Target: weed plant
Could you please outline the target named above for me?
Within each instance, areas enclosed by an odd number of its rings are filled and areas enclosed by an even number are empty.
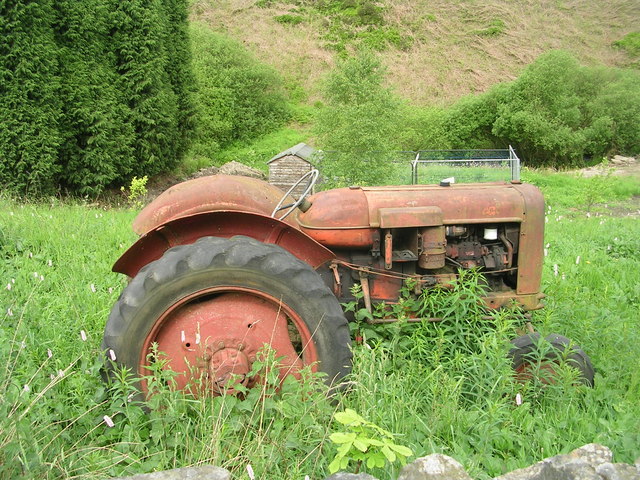
[[[393,435],[393,442],[411,449],[416,457],[439,451],[454,457],[477,479],[489,478],[593,441],[608,445],[615,453],[615,462],[633,462],[640,454],[640,376],[637,366],[640,341],[640,267],[636,204],[625,198],[639,194],[638,184],[616,179],[604,202],[594,204],[589,212],[577,192],[591,186],[587,179],[537,172],[525,173],[543,189],[548,199],[543,283],[547,307],[533,316],[534,325],[543,335],[556,332],[570,337],[590,355],[596,368],[595,388],[577,387],[574,370],[559,367],[559,381],[553,385],[514,382],[506,352],[520,322],[506,311],[492,314],[481,309],[475,299],[483,290],[482,278],[470,271],[451,292],[435,291],[420,300],[407,295],[403,305],[425,317],[444,317],[445,321],[363,327],[364,342],[354,344],[354,369],[346,391],[329,401],[319,378],[307,373],[302,384],[287,380],[279,392],[274,392],[274,381],[241,397],[228,396],[198,400],[165,387],[170,380],[157,368],[150,410],[136,400],[136,386],[126,372],[117,372],[110,385],[102,381],[103,354],[99,349],[105,318],[127,280],[109,270],[113,262],[135,238],[129,228],[135,211],[59,202],[24,204],[0,197],[0,478],[102,478],[191,465],[216,464],[231,470],[237,478],[244,478],[248,464],[260,479],[324,478],[336,452],[328,437],[344,427],[332,420],[335,412],[350,409]],[[395,478],[399,469],[374,467],[367,471],[381,479]],[[277,360],[266,356],[262,368]]]

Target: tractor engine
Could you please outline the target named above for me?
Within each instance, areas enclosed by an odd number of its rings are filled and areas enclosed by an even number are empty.
[[[311,207],[296,217],[302,231],[332,251],[337,257],[323,274],[326,282],[332,284],[334,292],[343,301],[348,301],[350,286],[354,283],[363,283],[363,291],[373,301],[394,302],[405,279],[413,279],[422,288],[449,283],[456,278],[459,270],[477,268],[485,274],[491,291],[486,300],[490,307],[499,307],[515,301],[528,310],[540,308],[539,284],[541,275],[543,232],[543,201],[541,193],[534,186],[511,183],[495,184],[427,185],[387,187],[353,187],[321,192],[310,198]]]

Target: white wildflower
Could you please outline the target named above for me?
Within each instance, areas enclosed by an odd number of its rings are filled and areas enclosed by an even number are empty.
[[[545,216],[545,223],[548,223],[549,220],[548,217]]]
[[[113,292],[113,288],[111,287],[109,287],[108,290],[109,293],[112,293]]]
[[[34,272],[34,274],[33,272],[34,278],[38,278],[39,275],[38,272]]]
[[[517,393],[516,397],[515,398],[516,405],[521,406],[523,402],[522,397],[520,393]]]
[[[8,308],[7,311],[7,316],[13,316],[13,312],[11,308]]]
[[[83,330],[81,330],[80,333],[81,339],[86,342],[87,340],[87,336],[85,331]]]
[[[28,258],[33,258],[33,256],[32,252],[29,252],[28,254]]]
[[[96,289],[95,284],[91,283],[93,284],[90,284],[90,288],[93,293],[97,292],[96,291]]]
[[[44,276],[42,275],[40,275],[39,279],[41,280],[39,281],[44,281]]]
[[[6,288],[7,290],[11,290],[12,286],[11,283],[8,283]]]
[[[29,392],[30,390],[30,388],[26,383],[23,388],[24,393],[25,392]]]
[[[59,369],[57,373],[58,375],[58,377],[62,378],[64,375],[64,371],[60,369]]]
[[[249,464],[248,463],[246,468],[248,473],[248,475],[250,480],[255,480],[255,475],[252,466]]]
[[[558,276],[559,269],[558,264],[554,264],[553,268],[554,274],[554,276]]]
[[[550,248],[550,243],[547,243],[545,246],[545,248]]]
[[[578,265],[580,263],[581,257],[579,256],[577,256],[576,261],[576,265]]]
[[[110,357],[112,361],[116,361],[116,355],[113,349],[109,349],[109,357]]]
[[[48,266],[51,267],[53,266],[52,260],[50,258],[47,263]]]
[[[548,250],[546,247],[544,250],[544,256],[547,257],[548,255]]]
[[[110,428],[114,427],[115,425],[115,424],[109,415],[105,415],[104,414],[103,419],[106,425]]]
[[[48,358],[52,358],[53,354],[51,350],[52,349],[47,349],[47,352]]]
[[[25,349],[27,346],[26,342],[24,341],[25,340],[21,341],[21,349]]]
[[[563,273],[561,277],[562,280],[566,280],[566,277],[564,273]]]

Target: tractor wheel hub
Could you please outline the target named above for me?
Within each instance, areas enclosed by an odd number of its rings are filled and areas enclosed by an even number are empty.
[[[251,369],[251,364],[247,356],[241,350],[232,347],[219,349],[211,356],[209,363],[209,377],[212,383],[211,386],[215,393],[220,394],[226,392],[230,393],[234,392],[234,386],[241,384],[247,387],[249,380],[249,373]]]

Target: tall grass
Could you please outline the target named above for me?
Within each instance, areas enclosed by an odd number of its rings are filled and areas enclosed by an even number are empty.
[[[351,408],[370,421],[397,435],[394,442],[410,447],[417,457],[437,451],[456,457],[475,478],[488,478],[595,440],[614,449],[616,461],[631,462],[640,454],[640,374],[636,364],[640,353],[640,267],[636,204],[624,199],[639,193],[637,184],[618,182],[605,201],[620,216],[604,215],[604,204],[597,203],[588,211],[578,192],[591,188],[588,180],[533,172],[530,178],[547,193],[546,253],[543,282],[548,307],[534,315],[534,324],[544,334],[556,332],[574,339],[591,357],[596,368],[595,388],[576,386],[572,371],[560,369],[561,380],[553,387],[513,382],[506,354],[516,326],[511,315],[500,314],[489,320],[473,308],[452,308],[448,320],[439,324],[386,326],[364,332],[369,341],[354,346],[354,369],[349,390],[330,402],[316,376],[310,375],[303,386],[288,382],[278,394],[271,384],[242,398],[231,397],[197,400],[159,386],[150,411],[135,401],[133,382],[123,373],[108,386],[101,379],[102,355],[98,348],[107,315],[126,281],[110,271],[112,263],[135,239],[129,228],[135,211],[53,202],[46,204],[20,204],[6,198],[0,200],[0,478],[102,478],[183,466],[213,463],[229,469],[239,478],[245,478],[248,463],[260,479],[324,478],[335,451],[327,436],[337,428],[331,417],[336,410]],[[458,306],[476,290],[471,281],[453,302]],[[397,470],[371,470],[380,479],[395,478]],[[451,298],[429,304],[431,309],[451,306]],[[519,406],[514,399],[519,392],[523,401]]]

